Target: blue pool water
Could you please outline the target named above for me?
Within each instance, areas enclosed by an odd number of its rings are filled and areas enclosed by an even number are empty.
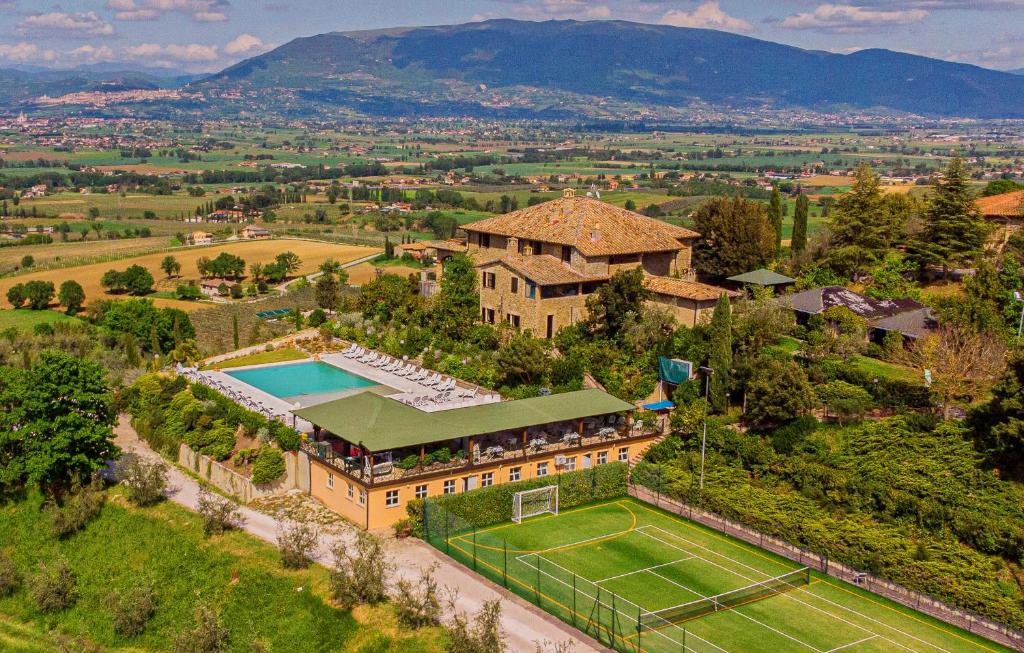
[[[373,386],[377,383],[323,362],[317,361],[225,372],[229,375],[245,383],[279,398],[289,398],[301,396],[337,392]]]

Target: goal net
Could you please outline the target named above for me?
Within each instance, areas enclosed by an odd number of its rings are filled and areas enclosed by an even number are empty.
[[[546,513],[558,515],[558,486],[553,485],[514,493],[513,501],[512,521],[519,523],[524,519]]]

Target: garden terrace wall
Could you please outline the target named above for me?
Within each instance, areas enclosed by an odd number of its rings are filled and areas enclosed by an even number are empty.
[[[255,484],[251,480],[208,456],[194,452],[186,443],[180,443],[178,463],[220,490],[236,498],[243,503],[248,503],[256,498],[283,494],[293,489],[297,489],[308,493],[310,489],[309,474],[309,460],[304,452],[283,452],[285,464],[285,475],[274,482],[260,485]]]
[[[858,570],[830,559],[825,555],[812,552],[715,514],[665,496],[631,481],[628,487],[629,495],[660,508],[677,514],[698,523],[827,574],[838,579],[852,583],[866,590],[944,622],[1014,649],[1024,651],[1024,632],[947,604],[934,598]]]

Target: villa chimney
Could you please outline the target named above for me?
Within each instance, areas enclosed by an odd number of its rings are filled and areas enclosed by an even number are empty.
[[[568,188],[563,189],[563,198],[574,198],[575,196],[575,190],[572,188]]]

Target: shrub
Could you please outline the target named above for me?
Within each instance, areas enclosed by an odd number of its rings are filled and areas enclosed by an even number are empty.
[[[273,436],[274,441],[278,444],[279,448],[284,451],[297,451],[301,441],[298,433],[281,422],[275,420],[269,422],[270,430]]]
[[[173,653],[218,653],[227,650],[230,640],[230,633],[224,625],[220,615],[211,607],[204,605],[199,605],[196,609],[196,623],[194,627],[177,635],[173,640],[172,649]]]
[[[300,569],[308,567],[312,563],[311,555],[317,543],[317,531],[310,525],[302,521],[283,524],[278,534],[277,539],[282,565],[289,569]]]
[[[55,561],[50,563],[40,563],[37,573],[30,578],[28,587],[30,598],[40,611],[46,613],[61,611],[73,605],[77,597],[77,577],[64,558],[59,558]]]
[[[158,461],[149,462],[137,456],[134,456],[123,461],[118,467],[129,500],[136,505],[141,506],[153,505],[164,499],[164,490],[167,486],[167,466]]]
[[[202,519],[204,532],[207,536],[221,534],[239,525],[241,518],[240,508],[234,502],[214,495],[202,488],[198,498],[197,510]]]
[[[0,550],[0,597],[8,596],[17,590],[21,583],[21,576],[16,566],[10,556]]]
[[[438,583],[433,574],[438,564],[434,563],[426,569],[421,569],[418,582],[414,583],[404,578],[400,579],[396,582],[392,597],[392,602],[395,608],[397,618],[400,625],[406,628],[415,629],[439,624],[441,616],[441,605],[439,600]]]
[[[151,585],[141,584],[133,587],[124,592],[116,592],[110,599],[115,632],[124,637],[135,637],[143,633],[147,623],[153,615],[156,609],[155,594]]]
[[[451,606],[453,614],[448,630],[450,638],[448,650],[453,653],[503,653],[506,649],[504,638],[501,627],[501,604],[499,599],[493,599],[485,602],[478,613],[472,617],[472,621],[463,613]]]
[[[209,456],[220,462],[230,457],[235,445],[235,431],[219,419],[212,427],[205,431],[194,431],[188,439],[188,443],[198,452]]]
[[[770,443],[776,452],[783,454],[788,454],[800,449],[809,436],[818,428],[819,422],[813,415],[804,415],[791,422],[776,429],[769,436]]]
[[[81,530],[94,518],[100,513],[106,498],[103,481],[97,474],[87,486],[82,486],[77,478],[73,483],[71,494],[65,498],[63,505],[51,505],[49,509],[54,536],[65,537]]]
[[[331,596],[343,609],[350,609],[358,604],[375,604],[385,600],[385,571],[388,564],[381,540],[368,532],[360,531],[351,550],[341,541],[332,550],[336,565],[331,571],[329,583]]]
[[[255,456],[252,471],[252,482],[256,484],[263,484],[272,482],[280,478],[285,474],[286,468],[284,459],[281,451],[274,447],[268,446],[264,446],[259,449]]]

